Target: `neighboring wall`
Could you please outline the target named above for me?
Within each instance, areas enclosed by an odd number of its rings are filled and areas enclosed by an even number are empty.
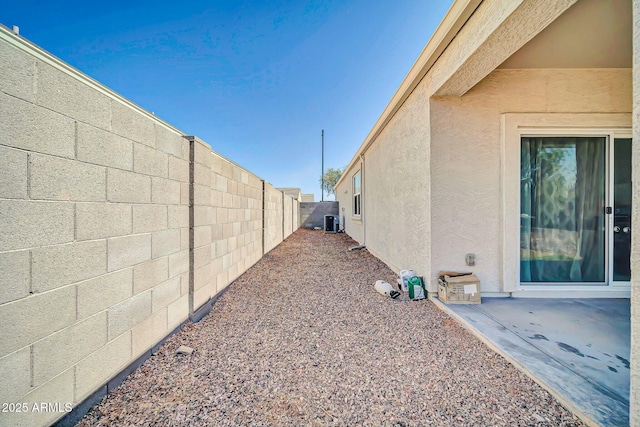
[[[0,402],[25,402],[78,403],[152,346],[188,317],[189,264],[188,249],[189,158],[188,143],[176,130],[49,63],[2,40],[0,50],[0,308]],[[45,425],[61,415],[54,412],[30,412],[26,414],[0,412],[0,425]]]
[[[286,239],[293,231],[293,199],[289,197],[283,197],[283,239]]]
[[[185,138],[182,133],[33,45],[0,28],[0,325],[0,403],[20,402],[27,405],[27,413],[0,411],[0,425],[46,426],[64,415],[65,404],[77,405],[86,398],[116,385],[118,380],[109,381],[142,356],[149,355],[151,348],[200,310],[206,309],[212,298],[297,228],[297,203],[251,173],[212,152],[208,145],[194,138]],[[32,406],[43,402],[58,406],[58,410],[34,411]],[[267,191],[268,209],[263,223],[263,186]],[[193,158],[194,185],[190,185],[190,163]]]
[[[262,257],[262,180],[212,151],[209,145],[194,137],[189,137],[194,145],[194,284],[194,308],[199,308],[223,289]],[[279,230],[276,224],[272,224],[271,232],[276,234]]]
[[[303,202],[299,204],[300,208],[300,221],[301,227],[311,229],[315,227],[324,227],[324,215],[339,215],[339,203],[334,201],[335,202]]]
[[[536,112],[604,113],[631,112],[631,71],[627,69],[575,70],[496,70],[461,98],[432,98],[431,103],[431,144],[432,278],[441,270],[469,270],[465,263],[465,253],[476,253],[476,265],[472,269],[482,281],[483,292],[502,292],[502,238],[503,234],[501,168],[501,113]],[[517,157],[504,162],[520,162]],[[517,193],[505,197],[517,198]]]
[[[300,202],[295,200],[293,200],[292,205],[292,216],[291,229],[291,233],[295,232],[300,226],[301,222],[300,221]]]
[[[283,193],[273,188],[271,184],[264,182],[264,249],[265,253],[268,252],[278,245],[284,239],[283,222]]]

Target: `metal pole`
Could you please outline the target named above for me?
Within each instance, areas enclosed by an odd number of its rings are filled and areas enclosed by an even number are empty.
[[[321,201],[324,201],[324,130],[322,130],[322,180],[321,178],[322,185],[322,189],[321,187],[322,192]]]

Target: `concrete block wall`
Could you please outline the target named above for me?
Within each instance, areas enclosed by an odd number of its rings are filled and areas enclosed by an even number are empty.
[[[283,214],[284,206],[283,202],[284,194],[280,191],[276,190],[271,184],[265,182],[264,189],[264,252],[267,253],[284,240],[284,225]]]
[[[285,196],[283,199],[283,239],[286,239],[289,235],[293,233],[293,199]]]
[[[221,291],[262,257],[262,180],[258,177],[214,152],[209,145],[195,137],[189,137],[194,147],[194,306],[196,310]]]
[[[300,218],[300,202],[296,200],[294,200],[292,204],[292,232],[294,232],[299,228],[301,223]]]
[[[27,411],[0,411],[0,425],[49,426],[94,393],[107,390],[107,383],[191,317],[191,315],[296,229],[297,203],[259,178],[213,152],[207,144],[181,132],[40,49],[0,26],[0,324],[5,325],[0,332],[0,403],[18,404]],[[33,410],[41,402],[50,405],[47,411]],[[285,205],[289,216],[283,217]]]
[[[3,39],[0,45],[0,288],[0,378],[0,402],[27,403],[27,413],[0,412],[0,425],[47,425],[62,415],[58,412],[35,412],[31,405],[43,402],[63,405],[79,403],[188,318],[189,143],[179,132],[104,90],[97,89],[90,81],[28,46],[12,44]]]
[[[299,204],[299,226],[306,228],[312,229],[315,227],[324,227],[324,215],[339,215],[340,210],[338,201],[327,201],[325,202],[303,202]],[[342,204],[350,207],[351,203],[346,203],[343,199]]]

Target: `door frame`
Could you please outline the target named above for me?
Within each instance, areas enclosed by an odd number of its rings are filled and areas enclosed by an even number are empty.
[[[630,297],[630,287],[623,282],[614,287],[611,276],[606,285],[544,285],[520,284],[520,159],[521,137],[528,135],[541,135],[558,136],[562,135],[583,136],[607,136],[610,142],[616,137],[629,134],[632,122],[630,113],[506,113],[501,115],[501,180],[502,204],[501,208],[502,236],[502,267],[503,291],[516,296],[551,297]],[[611,217],[607,235],[608,245],[612,245],[611,231],[613,216]],[[612,198],[611,179],[606,183],[609,190],[608,198]],[[612,156],[608,156],[607,167],[611,167]],[[611,247],[608,256],[612,256]],[[608,269],[610,275],[612,270]]]
[[[615,183],[613,177],[615,172],[614,167],[614,149],[615,139],[632,139],[632,130],[630,129],[625,129],[613,130],[611,138],[611,146],[609,150],[610,157],[609,162],[609,167],[610,171],[608,175],[609,181],[609,189],[610,199],[607,203],[607,206],[614,206],[615,189],[614,186]],[[610,268],[609,275],[609,283],[611,287],[626,289],[630,289],[631,285],[631,281],[613,281],[613,274],[614,252],[614,240],[613,231],[615,216],[615,211],[614,214],[608,216],[608,237],[610,241],[610,245],[608,249],[609,263]],[[631,224],[631,228],[633,231],[633,221]]]

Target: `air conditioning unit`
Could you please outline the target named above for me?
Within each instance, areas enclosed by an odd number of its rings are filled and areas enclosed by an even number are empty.
[[[327,233],[337,233],[339,229],[340,219],[339,215],[325,215],[324,218],[324,232]]]

